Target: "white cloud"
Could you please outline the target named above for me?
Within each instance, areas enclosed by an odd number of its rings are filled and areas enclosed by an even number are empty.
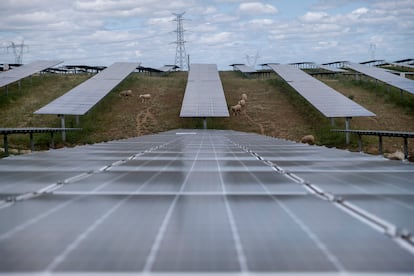
[[[278,9],[275,7],[269,4],[264,4],[260,2],[248,2],[244,3],[239,4],[239,11],[244,14],[252,15],[263,14],[274,14],[278,13]]]
[[[315,5],[304,2],[300,9],[294,12],[285,12],[289,5],[278,6],[282,15],[278,17],[279,12],[274,1],[243,0],[60,0],[1,0],[0,17],[0,46],[7,47],[11,41],[19,43],[24,39],[29,48],[23,59],[26,62],[38,59],[64,59],[66,63],[89,63],[97,65],[107,65],[118,60],[139,59],[146,66],[160,66],[174,61],[175,46],[172,42],[176,39],[175,32],[176,24],[173,20],[173,12],[185,12],[184,19],[185,36],[187,52],[197,61],[218,62],[220,67],[226,69],[228,64],[245,61],[244,53],[260,50],[263,62],[275,61],[284,62],[293,62],[311,59],[315,61],[330,61],[329,58],[348,59],[357,61],[366,59],[369,45],[374,42],[377,46],[377,55],[384,54],[390,55],[381,58],[394,59],[414,56],[414,16],[414,2],[410,0],[391,1],[387,0],[318,0]],[[14,58],[11,52],[0,51],[0,61],[11,62]],[[307,4],[309,9],[303,10]]]
[[[311,23],[315,22],[319,22],[323,20],[328,17],[328,14],[325,12],[307,12],[305,15],[300,18],[303,22]]]
[[[199,42],[202,44],[212,45],[223,44],[232,41],[232,34],[229,32],[222,32],[218,33],[210,35],[205,35],[200,38]]]

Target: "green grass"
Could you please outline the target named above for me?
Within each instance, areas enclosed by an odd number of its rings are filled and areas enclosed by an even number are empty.
[[[380,82],[377,82],[369,78],[365,78],[361,80],[352,80],[348,82],[351,86],[355,87],[359,87],[371,92],[376,96],[384,99],[389,103],[391,103],[400,108],[405,112],[409,114],[414,114],[414,95],[407,92],[403,92],[399,89]]]

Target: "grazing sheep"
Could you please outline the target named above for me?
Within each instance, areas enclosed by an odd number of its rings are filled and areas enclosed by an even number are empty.
[[[302,136],[301,143],[306,143],[310,145],[314,145],[315,141],[315,139],[313,135],[307,135],[303,137]]]
[[[244,93],[241,95],[241,99],[247,101],[247,94]]]
[[[151,94],[143,94],[139,95],[139,97],[140,98],[142,103],[143,103],[147,100],[150,100],[151,98]]]
[[[238,104],[234,106],[231,106],[231,113],[235,115],[233,116],[237,116],[239,113],[240,115],[241,109],[242,108],[240,104]]]
[[[131,97],[133,96],[132,91],[133,90],[124,90],[120,92],[119,95],[121,97]]]
[[[386,155],[387,158],[391,160],[404,160],[405,158],[404,153],[398,150],[397,151],[391,154]]]
[[[243,99],[242,99],[237,103],[243,107],[246,105],[246,101]]]

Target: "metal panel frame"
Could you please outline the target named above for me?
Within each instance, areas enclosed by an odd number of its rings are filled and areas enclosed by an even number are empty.
[[[0,75],[0,87],[6,86],[12,83],[20,80],[33,74],[37,72],[39,72],[57,65],[58,64],[62,63],[64,61],[55,61],[39,60],[13,69],[2,73]]]
[[[288,83],[293,88],[305,98],[310,103],[321,112],[324,116],[329,118],[342,117],[349,118],[353,117],[374,116],[376,115],[325,84],[307,74],[301,70],[290,65],[267,64],[272,69]]]
[[[414,80],[412,80],[392,74],[383,69],[371,66],[370,67],[365,65],[349,62],[345,65],[351,69],[359,72],[378,80],[390,85],[396,87],[409,93],[414,94]]]
[[[209,117],[229,117],[229,113],[227,107],[227,103],[225,98],[222,84],[218,72],[216,64],[191,64],[186,88],[181,110],[180,117],[200,117],[204,118]]]
[[[139,66],[139,63],[118,62],[113,64],[93,77],[79,85],[62,96],[56,99],[47,105],[36,111],[34,114],[47,114],[70,115],[84,115],[134,70]]]

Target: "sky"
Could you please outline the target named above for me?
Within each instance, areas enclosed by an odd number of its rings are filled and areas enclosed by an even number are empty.
[[[414,0],[281,0],[265,1],[243,0],[63,0],[0,0],[0,63],[14,63],[15,57],[11,44],[23,45],[23,64],[40,59],[61,60],[68,65],[80,64],[106,66],[118,61],[140,62],[144,66],[158,68],[166,64],[174,64],[176,55],[177,23],[173,14],[185,12],[183,22],[186,53],[190,56],[190,63],[216,63],[220,70],[231,70],[230,64],[241,63],[252,65],[275,62],[280,63],[307,62],[323,63],[344,60],[360,62],[372,59],[384,59],[390,61],[407,58],[414,58]]]

